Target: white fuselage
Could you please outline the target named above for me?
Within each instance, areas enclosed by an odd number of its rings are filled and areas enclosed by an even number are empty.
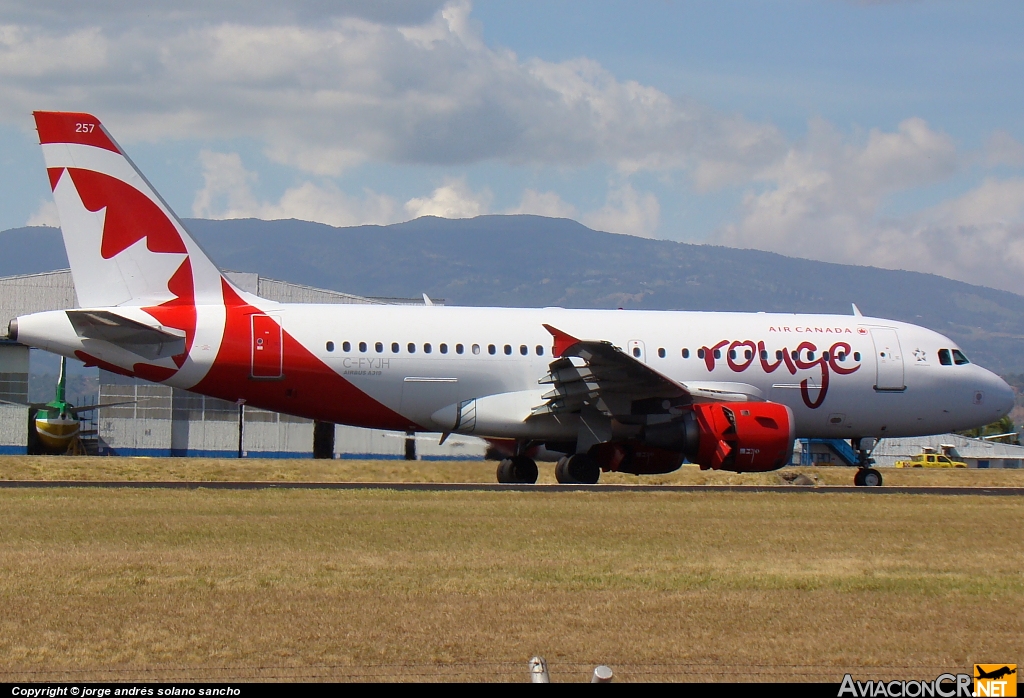
[[[1013,391],[997,376],[975,364],[941,365],[938,351],[956,349],[955,343],[938,333],[906,323],[856,316],[751,313],[447,307],[437,306],[327,305],[276,304],[264,301],[259,307],[329,370],[375,402],[406,418],[412,428],[442,432],[451,427],[437,416],[439,410],[462,401],[514,394],[523,408],[511,410],[507,421],[477,435],[541,439],[570,437],[578,427],[564,420],[548,420],[523,429],[523,409],[542,404],[546,388],[538,383],[554,359],[548,324],[581,339],[606,340],[660,373],[690,388],[732,389],[791,408],[797,437],[840,438],[914,436],[971,428],[996,421],[1013,407]],[[19,341],[73,357],[79,351],[130,370],[134,358],[118,347],[78,337],[62,312],[19,317]],[[187,389],[197,387],[217,358],[217,343],[199,340],[224,333],[218,326],[203,327],[201,320],[185,368],[165,383]],[[211,390],[209,380],[201,388],[205,393],[289,412],[287,404],[262,404],[259,392],[246,393],[244,384]],[[361,405],[353,405],[350,419],[332,412],[331,419],[366,426],[395,427],[368,423]],[[316,418],[306,406],[295,412]],[[325,393],[318,398],[327,404],[333,397]]]

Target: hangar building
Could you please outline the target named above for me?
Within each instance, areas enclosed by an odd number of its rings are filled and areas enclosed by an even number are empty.
[[[484,459],[487,443],[477,438],[453,435],[439,446],[439,436],[417,435],[314,423],[310,420],[248,407],[100,370],[96,403],[131,402],[135,403],[101,409],[87,426],[97,431],[89,447],[98,454],[117,455],[231,457],[240,455],[252,457],[311,457],[314,452],[314,431],[320,457],[348,458]],[[29,443],[29,395],[29,348],[0,338],[0,449],[0,453],[26,453]],[[69,269],[51,272],[0,278],[0,332],[5,333],[10,318],[29,313],[78,307]],[[264,278],[254,273],[225,272],[232,282],[244,290],[277,302],[361,304],[423,304],[422,300],[394,298],[369,298]]]

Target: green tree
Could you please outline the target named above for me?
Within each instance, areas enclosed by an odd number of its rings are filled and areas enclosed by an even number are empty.
[[[974,438],[981,438],[989,436],[1002,435],[1007,435],[991,440],[995,441],[1019,445],[1019,441],[1015,426],[1010,416],[1007,415],[999,420],[983,427],[957,432],[958,434]]]

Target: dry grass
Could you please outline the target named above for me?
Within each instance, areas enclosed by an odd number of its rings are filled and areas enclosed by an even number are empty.
[[[582,679],[593,664],[608,663],[621,679],[760,680],[810,679],[838,681],[846,670],[864,678],[933,678],[942,670],[966,669],[974,661],[1017,661],[1024,653],[1021,626],[1024,591],[1024,500],[1018,498],[686,493],[409,493],[377,491],[258,491],[0,490],[0,681],[69,679],[428,678],[525,680],[526,660],[536,653],[547,657],[555,680]]]
[[[325,460],[297,459],[124,458],[108,457],[0,456],[0,480],[144,480],[227,481],[393,482],[495,482],[496,463],[488,461]],[[786,484],[781,475],[798,472],[811,475],[822,485],[851,485],[855,469],[842,467],[795,467],[768,473],[738,473],[703,471],[694,466],[685,466],[675,472],[664,475],[638,477],[626,474],[604,473],[600,481],[606,483],[651,484],[746,484],[767,485]],[[1024,470],[987,469],[983,470],[909,469],[884,468],[883,473],[887,485],[1024,486]],[[540,483],[555,483],[553,464],[540,463]]]

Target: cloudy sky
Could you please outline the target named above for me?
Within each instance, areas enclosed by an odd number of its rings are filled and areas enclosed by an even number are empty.
[[[921,270],[1024,294],[1024,2],[762,1],[650,2],[575,1],[301,0],[155,3],[123,0],[5,0],[0,6],[0,229],[56,221],[30,114],[33,109],[88,111],[97,115],[181,216],[297,218],[341,225],[396,222],[424,215],[464,217],[488,213],[532,213],[573,218],[597,229],[641,236],[763,249],[813,259]]]

